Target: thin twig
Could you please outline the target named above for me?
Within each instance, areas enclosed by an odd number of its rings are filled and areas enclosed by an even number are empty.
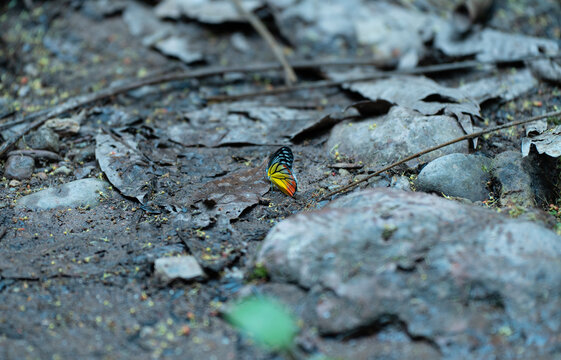
[[[22,115],[16,116],[14,120],[4,122],[0,124],[0,130],[12,127],[16,125],[38,119],[43,119],[36,123],[23,129],[16,137],[8,140],[0,147],[0,158],[4,153],[10,147],[29,131],[39,126],[48,119],[58,116],[66,112],[85,105],[130,91],[145,86],[154,85],[168,82],[207,77],[231,73],[250,73],[282,69],[282,65],[277,63],[263,63],[261,64],[255,64],[225,67],[221,66],[215,67],[209,67],[187,71],[180,71],[163,74],[156,74],[140,79],[134,79],[118,86],[109,87],[90,94],[80,95],[67,100],[63,103],[36,112],[28,115]],[[394,60],[377,59],[369,60],[346,60],[334,59],[336,60],[304,61],[297,61],[292,63],[292,68],[304,69],[325,66],[371,66],[382,67],[390,65]]]
[[[266,27],[261,21],[261,20],[252,13],[245,10],[239,0],[231,0],[239,13],[246,18],[259,34],[266,42],[279,62],[282,64],[284,70],[286,86],[288,86],[296,82],[297,78],[295,72],[286,59],[280,46]]]
[[[28,156],[34,158],[42,158],[55,161],[59,161],[62,160],[62,157],[56,153],[50,151],[44,150],[27,149],[24,149],[20,150],[16,150],[8,152],[7,157],[14,156]]]
[[[209,67],[188,71],[180,71],[167,74],[150,76],[140,79],[135,79],[120,85],[103,89],[93,93],[76,96],[58,105],[27,115],[19,115],[13,120],[0,124],[0,130],[22,123],[33,121],[11,138],[6,140],[0,147],[0,157],[23,136],[28,132],[40,126],[47,120],[79,107],[142,87],[174,81],[207,77],[235,72],[244,73],[250,73],[282,69],[282,65],[275,63],[256,64],[225,67]],[[323,66],[335,66],[366,65],[383,66],[385,60],[376,60],[368,61],[328,60],[326,61],[300,61],[292,63],[292,67],[297,69],[311,68]],[[467,61],[469,62],[437,65],[432,67],[439,67],[441,71],[471,67],[486,64],[482,62]],[[510,60],[513,62],[542,58],[554,58],[545,56],[536,56]]]
[[[273,89],[257,91],[234,95],[223,95],[207,97],[206,100],[212,102],[216,102],[231,101],[261,96],[265,96],[297,91],[338,86],[349,83],[375,80],[381,78],[396,75],[404,75],[425,74],[473,68],[485,65],[520,62],[546,58],[556,58],[561,57],[561,55],[548,56],[540,55],[534,55],[507,61],[478,61],[472,60],[468,61],[424,66],[408,69],[403,69],[388,71],[382,71],[374,72],[364,76],[340,80],[327,80],[293,86],[286,86],[278,87]]]
[[[419,152],[393,163],[371,174],[360,180],[339,188],[329,193],[317,201],[321,201],[326,200],[332,196],[339,193],[345,192],[354,187],[376,176],[397,166],[428,153],[458,142],[474,138],[488,133],[511,127],[528,123],[552,116],[561,116],[561,111],[554,111],[522,120],[501,125],[477,132],[465,135]]]

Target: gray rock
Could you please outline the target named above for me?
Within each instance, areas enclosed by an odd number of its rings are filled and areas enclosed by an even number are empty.
[[[340,156],[362,160],[366,167],[379,168],[420,151],[460,136],[464,134],[456,119],[451,116],[424,116],[415,111],[402,107],[394,106],[386,115],[367,118],[358,122],[344,122],[337,125],[333,128],[327,143],[327,149],[333,156],[337,151]],[[413,168],[422,163],[428,162],[446,154],[468,152],[469,148],[468,141],[463,141],[421,156],[406,163],[409,167]]]
[[[529,64],[532,71],[537,77],[541,79],[559,84],[561,84],[561,64],[558,59],[540,59],[529,62]]]
[[[170,281],[176,279],[190,280],[203,278],[205,275],[201,267],[194,256],[179,256],[177,257],[169,257],[159,258],[155,260],[155,275],[166,281]]]
[[[59,151],[60,144],[59,140],[59,136],[51,129],[43,126],[29,135],[24,137],[18,142],[17,147],[21,149],[28,148],[39,150],[47,150],[55,152],[55,153]]]
[[[193,48],[188,37],[172,36],[168,38],[160,41],[156,43],[155,48],[159,51],[166,55],[177,58],[187,64],[195,62],[204,60],[204,57],[202,53],[193,49]]]
[[[401,190],[407,191],[411,191],[411,185],[408,177],[401,175],[403,176],[393,176],[390,183],[390,187]]]
[[[66,166],[64,164],[53,171],[53,174],[56,175],[68,175],[72,174],[72,170]]]
[[[418,176],[416,183],[417,190],[428,192],[434,192],[448,196],[459,197],[465,198],[474,201],[482,201],[488,198],[489,194],[489,190],[486,185],[491,179],[491,159],[477,155],[455,154],[449,154],[434,160],[425,166]]]
[[[21,180],[25,179],[30,178],[33,172],[34,168],[34,158],[27,156],[14,155],[9,157],[6,162],[4,174],[5,177],[11,179],[16,179]]]
[[[95,147],[93,144],[80,148],[76,148],[69,151],[68,157],[73,159],[74,162],[79,163],[89,161],[95,159]]]
[[[367,329],[396,326],[398,335],[410,342],[420,339],[438,350],[444,359],[491,358],[529,358],[534,357],[547,358],[558,351],[558,335],[561,331],[561,293],[557,290],[561,281],[561,237],[536,223],[514,219],[485,208],[461,204],[432,195],[388,189],[375,189],[359,192],[340,198],[321,210],[296,215],[276,225],[266,237],[256,260],[264,265],[272,281],[294,284],[307,291],[306,298],[291,305],[308,308],[301,310],[308,315],[308,321],[323,334],[346,334]]]
[[[77,180],[56,187],[43,190],[30,195],[25,196],[18,200],[16,208],[20,209],[25,208],[33,210],[46,210],[56,208],[72,208],[80,206],[88,206],[93,207],[99,204],[101,196],[100,192],[107,194],[108,183],[97,179],[89,178],[87,179]]]
[[[76,116],[72,118],[58,118],[52,119],[47,121],[44,126],[49,128],[61,136],[70,136],[75,135],[79,132],[80,128],[80,123],[85,116],[85,112],[80,113],[82,114]]]
[[[95,166],[91,165],[86,165],[74,171],[76,179],[82,179],[88,176],[95,168]]]
[[[538,156],[533,155],[528,157],[523,157],[521,153],[513,151],[506,151],[495,156],[492,162],[492,172],[493,176],[500,184],[500,206],[511,206],[534,207],[547,199],[549,193],[546,179],[548,174],[543,173],[540,169]]]

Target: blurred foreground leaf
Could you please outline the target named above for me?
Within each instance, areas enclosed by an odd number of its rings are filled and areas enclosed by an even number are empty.
[[[297,328],[295,320],[291,314],[279,303],[271,299],[263,297],[253,297],[244,300],[233,307],[226,315],[227,321],[240,330],[250,336],[258,342],[268,347],[278,350],[288,349],[293,346],[293,339],[297,332]]]

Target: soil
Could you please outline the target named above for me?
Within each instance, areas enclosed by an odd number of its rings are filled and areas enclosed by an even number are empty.
[[[228,230],[216,224],[201,229],[204,233],[178,228],[174,215],[191,206],[185,199],[204,188],[204,184],[228,173],[258,165],[280,146],[276,144],[261,146],[184,147],[172,142],[159,143],[156,130],[184,121],[184,112],[205,106],[204,97],[230,90],[243,91],[244,87],[282,84],[282,74],[277,71],[237,78],[220,77],[174,82],[155,87],[145,96],[119,95],[88,107],[111,107],[140,116],[141,121],[130,126],[130,132],[142,133],[149,140],[143,145],[154,161],[158,161],[158,148],[164,148],[175,160],[186,154],[198,154],[204,161],[199,169],[179,164],[163,166],[150,195],[150,205],[146,206],[114,189],[93,209],[62,209],[42,211],[21,211],[14,208],[15,201],[24,195],[76,179],[75,174],[51,174],[59,164],[45,161],[38,163],[34,176],[15,185],[3,177],[0,182],[0,356],[5,359],[42,358],[60,359],[73,358],[111,359],[136,358],[180,358],[251,359],[276,357],[243,337],[222,319],[220,309],[222,304],[235,298],[242,286],[262,284],[263,279],[252,279],[252,259],[261,241],[273,225],[290,215],[317,206],[312,200],[322,184],[344,185],[350,179],[325,166],[333,162],[323,147],[326,133],[294,145],[295,168],[304,186],[293,200],[278,191],[270,192],[232,221]],[[81,1],[32,2],[30,9],[22,2],[12,1],[0,6],[0,68],[3,115],[11,111],[30,113],[53,105],[73,96],[98,90],[123,79],[131,79],[141,74],[185,67],[178,60],[167,57],[142,44],[141,39],[131,35],[120,13],[104,16]],[[227,24],[214,28],[198,24],[199,38],[209,42],[208,64],[228,65],[275,61],[264,42],[247,24]],[[514,32],[523,29],[525,34],[559,39],[561,18],[546,10],[559,8],[552,2],[543,2],[538,20],[528,22],[528,14],[518,12],[532,2],[510,1],[499,4],[495,26]],[[488,104],[483,112],[490,125],[541,113],[561,105],[561,91],[553,85],[541,83],[533,93],[505,104]],[[203,264],[208,278],[201,282],[175,281],[166,284],[153,275],[154,259],[173,254],[187,254],[205,252],[222,260]],[[292,93],[262,100],[304,108],[320,109],[325,104],[347,106],[357,96],[338,89],[319,89],[302,93]],[[505,150],[517,150],[523,129],[503,131],[479,142],[479,151],[492,155]],[[61,138],[59,154],[64,158],[70,151],[95,145],[95,137],[102,129],[88,122],[90,132]],[[236,30],[264,51],[245,54],[233,49],[229,37]],[[459,82],[466,74],[451,74],[446,81]],[[105,178],[98,164],[92,163],[95,167],[92,176]],[[299,75],[304,79],[317,79],[318,73],[312,72]],[[351,175],[366,174],[368,169],[349,169]],[[76,169],[84,165],[70,161]],[[191,239],[200,240],[198,248]],[[46,179],[36,174],[47,173]]]

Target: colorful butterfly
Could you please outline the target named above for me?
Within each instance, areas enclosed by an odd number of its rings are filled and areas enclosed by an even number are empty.
[[[267,175],[272,185],[274,185],[278,188],[285,194],[293,197],[297,190],[297,179],[292,170],[293,160],[293,153],[289,147],[284,146],[279,149],[270,157],[268,165]]]

